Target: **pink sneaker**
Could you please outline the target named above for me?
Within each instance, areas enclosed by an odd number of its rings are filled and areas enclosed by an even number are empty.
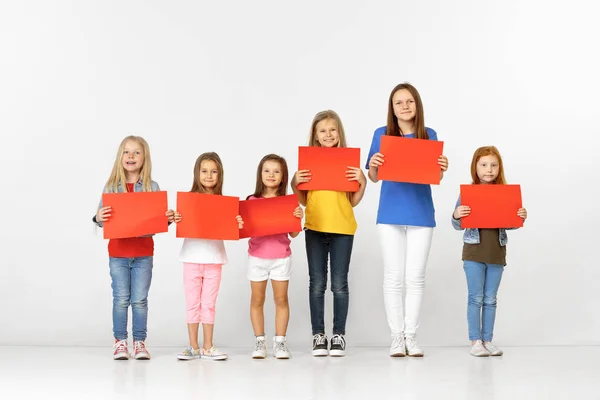
[[[149,353],[146,348],[145,343],[144,341],[134,341],[134,358],[137,360],[149,360],[151,357]]]
[[[114,360],[128,360],[129,356],[127,340],[126,339],[124,340],[115,340],[113,357]]]

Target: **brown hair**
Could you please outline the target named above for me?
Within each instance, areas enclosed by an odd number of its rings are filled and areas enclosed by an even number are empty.
[[[194,178],[192,186],[190,192],[203,193],[209,193],[207,189],[200,183],[200,177],[201,165],[203,161],[213,161],[217,166],[218,179],[217,183],[212,192],[213,194],[222,195],[222,190],[224,178],[224,174],[223,165],[221,160],[218,154],[214,152],[207,152],[200,155],[197,159],[195,163],[194,170]]]
[[[413,124],[414,124],[415,138],[422,139],[429,139],[424,122],[424,114],[422,101],[416,88],[408,83],[397,84],[390,94],[388,102],[388,110],[386,135],[395,136],[404,136],[405,133],[401,132],[393,106],[393,97],[396,92],[400,90],[407,90],[414,97],[416,108],[416,113]]]
[[[247,197],[248,200],[252,196],[257,197],[257,198],[262,196],[264,192],[265,188],[264,184],[262,180],[262,173],[263,167],[265,162],[270,161],[274,161],[279,163],[282,170],[282,179],[276,193],[277,196],[284,196],[287,194],[288,176],[288,168],[286,160],[282,157],[275,154],[268,154],[262,158],[258,165],[256,177],[256,185],[255,190],[253,195]]]
[[[493,156],[497,157],[499,165],[499,171],[498,175],[493,184],[506,184],[504,173],[503,164],[501,156],[498,150],[495,146],[485,146],[477,149],[474,153],[471,165],[471,176],[474,184],[481,184],[480,180],[477,174],[477,164],[480,158],[486,156]]]
[[[316,132],[316,125],[320,122],[327,119],[331,119],[335,121],[337,125],[339,135],[339,139],[338,146],[343,148],[347,147],[345,133],[343,125],[340,118],[338,114],[332,110],[325,110],[316,114],[312,122],[310,131],[309,142],[309,146],[321,146],[317,139]]]

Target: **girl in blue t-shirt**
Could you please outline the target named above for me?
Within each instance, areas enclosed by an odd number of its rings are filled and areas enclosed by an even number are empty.
[[[383,285],[385,309],[392,337],[390,356],[397,357],[409,356],[422,357],[424,353],[417,343],[416,337],[423,291],[425,284],[425,273],[435,222],[434,209],[430,185],[387,181],[383,181],[381,189],[377,220],[384,265],[384,281]],[[388,135],[427,140],[437,140],[437,133],[432,129],[425,127],[423,107],[418,91],[410,84],[404,83],[396,86],[389,95],[387,125],[379,128],[374,132],[367,165],[369,179],[374,182],[378,182],[378,167],[384,163],[385,155],[379,152],[381,136]],[[448,158],[442,155],[438,160],[441,178],[448,167]],[[406,298],[403,305],[403,287],[406,287]]]

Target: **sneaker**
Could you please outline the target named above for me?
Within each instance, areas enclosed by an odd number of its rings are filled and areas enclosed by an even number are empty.
[[[201,353],[200,349],[194,349],[190,346],[186,348],[181,352],[177,354],[177,359],[181,360],[185,360],[200,359],[201,355]]]
[[[499,356],[503,355],[503,351],[499,348],[494,345],[490,342],[488,342],[484,344],[484,347],[488,350],[490,355],[493,356]]]
[[[151,357],[145,346],[145,341],[135,341],[134,339],[134,358],[137,360],[149,360]]]
[[[483,344],[481,340],[477,340],[471,347],[470,353],[472,356],[479,357],[486,357],[490,356],[490,353]]]
[[[266,358],[267,354],[266,343],[264,336],[260,336],[262,337],[256,337],[254,349],[252,353],[252,358],[255,359],[262,359]]]
[[[405,343],[404,334],[395,334],[393,335],[392,336],[392,342],[390,350],[390,356],[393,357],[404,357],[406,354],[406,347]]]
[[[313,342],[312,355],[315,356],[327,356],[328,354],[328,342],[327,337],[323,334],[317,334],[313,336]]]
[[[214,346],[209,349],[204,349],[204,347],[201,351],[201,358],[205,358],[211,360],[227,360],[228,357],[227,354],[220,351],[215,347]]]
[[[329,352],[330,356],[338,357],[342,357],[345,356],[345,351],[346,343],[345,339],[343,335],[336,334],[332,336],[331,341],[330,351]]]
[[[114,350],[113,357],[114,360],[129,360],[128,344],[126,339],[124,340],[115,341],[115,343],[113,347]]]
[[[282,338],[284,339],[280,339],[274,338],[273,345],[273,353],[275,358],[278,359],[289,359],[291,356],[289,349],[288,349],[285,337]]]
[[[406,334],[405,339],[407,354],[410,357],[423,357],[424,353],[422,349],[419,347],[416,339],[416,335],[407,335]]]

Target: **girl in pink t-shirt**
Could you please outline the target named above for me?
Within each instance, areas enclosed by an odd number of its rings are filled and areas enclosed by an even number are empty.
[[[251,357],[262,360],[267,354],[264,330],[264,306],[267,281],[271,279],[276,312],[275,320],[276,332],[273,342],[273,355],[279,359],[287,359],[291,357],[286,342],[286,332],[289,319],[288,285],[291,274],[291,253],[289,236],[296,237],[300,232],[287,233],[249,238],[248,277],[251,284],[251,300],[250,315],[255,335],[255,346]],[[288,169],[285,159],[274,154],[264,156],[258,165],[256,187],[254,194],[246,199],[268,198],[286,195],[288,182]],[[303,210],[299,205],[292,213],[298,218],[303,218]]]

